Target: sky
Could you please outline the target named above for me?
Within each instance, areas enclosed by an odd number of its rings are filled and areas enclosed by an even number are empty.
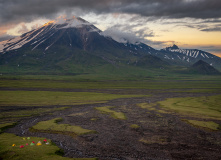
[[[132,39],[136,41],[140,41],[149,45],[156,49],[161,49],[175,44],[184,49],[200,49],[214,54],[221,57],[221,0],[135,0],[54,0],[0,0],[0,41],[6,40],[15,36],[18,36],[26,32],[37,28],[49,21],[55,19],[60,16],[64,16],[68,17],[77,16],[82,18],[93,24],[100,29],[106,34],[110,34],[116,37],[124,37]]]

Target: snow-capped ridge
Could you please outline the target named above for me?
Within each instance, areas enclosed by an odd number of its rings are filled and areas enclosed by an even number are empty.
[[[88,25],[92,25],[92,24],[83,19],[82,18],[73,16],[73,17],[68,19],[68,18],[65,17],[67,16],[61,16],[59,17],[54,20],[48,22],[43,25],[44,28],[44,26],[53,25],[57,25],[57,28],[61,29],[66,28],[83,27],[81,26]]]
[[[177,46],[174,44],[173,46],[164,48],[164,49],[161,50],[164,51],[175,53],[179,53],[184,55],[185,56],[193,58],[197,58],[200,57],[204,59],[208,59],[213,58],[213,55],[207,52],[202,51],[197,49],[181,49]]]
[[[32,50],[33,50],[39,46],[41,44],[52,36],[53,36],[53,34],[59,31],[59,30],[73,28],[80,28],[87,27],[87,31],[90,32],[96,32],[100,33],[101,31],[93,25],[82,18],[73,16],[73,17],[69,19],[65,18],[67,17],[61,16],[56,19],[48,22],[41,26],[41,27],[23,34],[23,35],[16,37],[12,39],[1,42],[0,43],[0,52],[2,52],[4,53],[8,51],[15,50],[22,47],[23,46],[28,43],[31,42],[31,46],[33,46]],[[53,44],[50,45],[50,46],[45,49],[46,50]]]

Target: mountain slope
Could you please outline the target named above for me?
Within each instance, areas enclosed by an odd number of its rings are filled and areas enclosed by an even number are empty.
[[[158,52],[158,57],[159,57],[167,61],[177,65],[184,65],[189,66],[195,63],[200,60],[202,60],[217,68],[221,69],[221,58],[214,55],[210,53],[206,52],[196,49],[180,49],[178,46],[174,45],[172,47],[168,47],[164,49],[161,49],[159,53]]]
[[[154,68],[158,69],[163,68],[167,68],[171,65],[181,66],[189,66],[201,59],[205,60],[208,63],[216,67],[221,67],[221,59],[209,53],[198,50],[184,50],[180,49],[175,45],[159,51],[143,43],[139,42],[132,43],[126,40],[123,42],[118,42],[109,36],[105,36],[100,30],[90,23],[78,17],[74,17],[71,19],[61,19],[49,22],[39,28],[24,34],[23,35],[0,43],[0,72],[9,73],[32,73],[45,74],[49,73],[76,74],[85,74],[98,72],[100,68],[104,68],[102,72],[105,72],[104,67],[114,72],[121,67],[125,70],[130,67],[126,72],[130,73],[131,67],[139,68],[143,69]]]
[[[142,43],[131,44],[129,43],[120,43],[114,40],[110,37],[103,36],[100,30],[93,25],[83,19],[75,17],[71,19],[64,19],[62,22],[56,21],[49,22],[37,29],[24,34],[22,36],[0,43],[0,65],[7,68],[14,67],[14,68],[10,70],[15,70],[16,67],[30,72],[33,71],[38,70],[38,72],[50,71],[58,71],[62,72],[64,70],[67,72],[79,72],[86,73],[94,67],[105,65],[111,65],[116,68],[121,64],[128,65],[132,64],[136,61],[145,56],[149,52],[156,52],[156,50]]]
[[[147,55],[143,57],[134,63],[134,65],[145,68],[162,68],[170,66],[168,63],[155,56],[149,55]]]
[[[128,43],[120,43],[114,40],[110,37],[106,37],[102,35],[100,30],[93,25],[83,19],[74,17],[73,19],[67,19],[62,23],[58,23],[54,21],[53,22],[49,22],[41,27],[37,29],[24,34],[22,36],[0,43],[0,53],[6,53],[11,51],[15,52],[22,48],[22,49],[27,48],[31,51],[38,49],[45,53],[55,46],[64,46],[72,49],[80,49],[86,51],[107,52],[111,52],[111,54],[115,54],[117,56],[126,56],[122,53],[115,53],[111,50],[124,50],[125,54],[139,55],[145,52],[151,51],[155,51],[154,49],[144,44],[140,43],[136,44],[136,45]]]
[[[199,61],[195,63],[190,67],[189,68],[189,72],[200,74],[211,75],[217,75],[221,73],[213,67],[207,63],[201,60],[199,60]]]

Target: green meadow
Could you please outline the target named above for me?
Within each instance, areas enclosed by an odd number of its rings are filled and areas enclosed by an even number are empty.
[[[27,139],[27,137],[20,137],[13,134],[5,133],[1,134],[0,135],[0,154],[2,159],[7,160],[96,160],[96,158],[71,158],[63,157],[61,156],[63,151],[61,150],[49,140],[48,139],[49,145],[44,144],[43,141],[45,138],[34,137],[30,137],[30,139]],[[41,147],[36,145],[38,141],[39,141],[43,142],[42,143]],[[30,146],[30,145],[33,140],[36,144],[34,146]],[[25,146],[23,147],[25,148],[20,148],[21,145]],[[14,144],[16,146],[11,146]]]
[[[204,90],[213,90],[217,91],[217,89],[221,89],[221,76],[192,76],[178,75],[162,77],[157,77],[157,76],[146,79],[141,77],[141,79],[135,77],[134,79],[124,78],[119,80],[114,76],[111,78],[98,79],[100,78],[98,77],[91,78],[89,75],[85,75],[85,77],[80,78],[77,76],[72,76],[38,75],[21,75],[13,76],[7,75],[9,76],[0,76],[0,88],[4,88],[9,89],[11,88],[16,89],[40,89],[38,90],[45,89],[161,89],[159,90],[166,89],[188,89],[191,91],[198,92]]]
[[[163,107],[163,108],[171,110],[183,115],[187,115],[190,116],[203,118],[210,119],[214,119],[221,120],[221,106],[220,108],[221,100],[221,95],[217,95],[215,96],[211,96],[195,97],[175,98],[169,98],[164,101],[157,102]]]
[[[32,131],[46,132],[51,133],[55,133],[66,134],[75,136],[76,135],[80,135],[96,133],[96,131],[92,130],[85,129],[79,126],[75,126],[67,124],[58,124],[58,122],[62,122],[62,118],[57,118],[55,119],[54,119],[46,121],[42,121],[38,123],[31,128]]]
[[[16,125],[16,123],[2,123],[4,124],[0,124],[0,134],[5,130],[12,127]]]
[[[194,127],[204,130],[220,132],[221,108],[221,81],[219,76],[192,76],[186,77],[181,75],[175,78],[175,76],[162,78],[163,77],[145,78],[141,80],[129,79],[105,79],[94,77],[86,78],[86,75],[66,76],[27,75],[11,76],[9,75],[0,77],[0,157],[7,160],[28,159],[69,159],[84,160],[84,158],[68,158],[57,155],[62,151],[50,141],[50,145],[34,146],[26,146],[21,149],[20,145],[26,144],[22,137],[7,133],[7,129],[23,122],[21,121],[30,118],[44,116],[52,116],[46,121],[40,121],[35,125],[30,127],[29,131],[40,134],[44,133],[68,135],[74,137],[86,135],[101,134],[96,131],[79,124],[75,125],[64,123],[61,118],[55,118],[58,114],[65,112],[68,118],[88,118],[89,123],[99,124],[103,117],[109,120],[119,121],[130,129],[130,131],[135,132],[144,128],[142,121],[146,123],[144,118],[139,120],[140,114],[134,120],[129,117],[136,115],[136,110],[141,110],[144,115],[151,116],[157,120],[167,118],[167,115],[174,116],[178,116],[181,122],[187,126]],[[167,143],[163,135],[154,136],[146,135],[138,139],[137,142],[150,145],[155,143],[162,144]],[[125,103],[124,109],[118,105],[119,99],[138,99],[135,104]],[[88,110],[78,111],[73,109],[83,107],[87,104],[94,104],[93,115]],[[32,140],[36,141],[43,140],[43,138],[31,137]],[[116,104],[108,104],[111,100],[116,100]],[[170,98],[170,94],[177,95],[180,97]],[[147,101],[152,98],[158,100],[149,102]],[[93,160],[97,158],[87,158],[85,160]],[[13,148],[12,144],[17,144]]]
[[[201,127],[207,129],[214,130],[212,131],[217,131],[221,129],[221,126],[218,124],[212,121],[205,121],[191,120],[183,120],[186,122],[192,125],[197,127]]]
[[[108,94],[104,93],[84,92],[63,92],[43,91],[0,91],[0,106],[43,106],[64,105],[74,105],[87,104],[104,103],[110,100],[120,98],[141,97],[145,95],[128,95]]]
[[[0,126],[6,124],[11,123],[16,124],[16,122],[18,122],[27,118],[29,118],[44,115],[53,115],[54,112],[59,111],[57,112],[62,111],[67,109],[71,107],[41,107],[33,108],[27,107],[25,108],[15,107],[14,110],[1,111],[0,114]],[[3,108],[7,109],[7,106]]]
[[[194,97],[176,98],[169,98],[164,101],[157,102],[161,105],[160,106],[167,110],[175,112],[181,115],[182,116],[187,116],[191,118],[189,119],[182,120],[185,122],[195,127],[196,127],[217,131],[221,129],[221,126],[213,121],[214,120],[221,120],[221,106],[220,108],[221,100],[221,95],[217,95],[213,96]],[[194,118],[203,119],[201,120],[192,120],[191,117]]]
[[[95,109],[101,112],[101,113],[108,114],[112,117],[116,119],[126,120],[127,119],[124,113],[120,112],[117,112],[111,109],[111,108],[115,108],[111,106],[106,106],[104,107],[96,107]]]

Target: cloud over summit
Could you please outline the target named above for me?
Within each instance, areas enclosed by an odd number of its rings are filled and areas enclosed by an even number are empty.
[[[221,17],[221,1],[215,0],[137,0],[135,1],[129,0],[73,0],[25,0],[0,0],[0,23],[7,23],[11,21],[20,21],[18,20],[28,21],[33,19],[37,17],[52,17],[60,12],[72,12],[77,10],[79,14],[83,14],[91,12],[98,13],[119,13],[138,14],[142,16],[153,17],[159,17],[182,18],[186,17],[206,19],[207,18],[217,18]]]

